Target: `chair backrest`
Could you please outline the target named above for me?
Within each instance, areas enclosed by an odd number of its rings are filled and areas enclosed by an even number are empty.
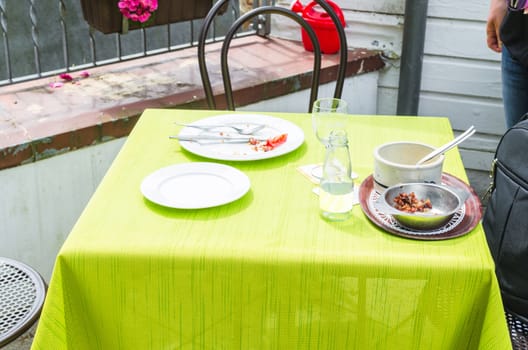
[[[228,53],[231,41],[236,33],[243,24],[257,16],[264,14],[276,14],[288,17],[298,23],[306,32],[313,46],[314,60],[310,97],[308,105],[308,113],[312,110],[313,102],[317,99],[321,64],[321,49],[316,35],[313,29],[303,17],[289,9],[277,6],[261,6],[249,11],[237,19],[231,26],[228,31],[222,44],[221,57],[221,67],[227,107],[230,110],[235,110],[235,106],[229,69],[228,60]],[[207,38],[207,34],[214,19],[221,9],[227,4],[229,0],[219,0],[211,9],[205,19],[200,33],[198,45],[198,58],[201,77],[207,101],[209,108],[216,109],[216,104],[207,68],[205,56],[205,45]],[[336,26],[339,38],[340,48],[340,62],[335,86],[334,97],[341,98],[345,76],[347,57],[347,46],[346,37],[343,26],[339,18],[332,7],[323,0],[315,0],[329,15]]]

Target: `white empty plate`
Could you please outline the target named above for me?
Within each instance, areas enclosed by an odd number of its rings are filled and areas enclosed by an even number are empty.
[[[249,178],[242,172],[232,167],[222,164],[202,162],[195,162],[172,165],[158,170],[146,177],[141,184],[141,192],[148,200],[163,206],[182,209],[197,209],[218,206],[234,201],[242,197],[250,188]]]

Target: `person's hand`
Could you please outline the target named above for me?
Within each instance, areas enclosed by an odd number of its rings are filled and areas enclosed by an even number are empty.
[[[506,1],[502,0],[491,0],[490,9],[487,21],[486,31],[487,37],[487,46],[492,50],[496,52],[501,52],[502,48],[502,42],[500,38],[499,32],[500,26],[505,16],[507,9],[507,5]]]

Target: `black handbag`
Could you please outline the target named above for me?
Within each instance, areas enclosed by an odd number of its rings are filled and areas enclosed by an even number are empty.
[[[528,68],[528,15],[525,15],[523,11],[513,10],[509,9],[500,27],[500,37],[503,43],[514,58],[526,67]]]
[[[527,114],[514,126],[506,131],[502,137],[497,148],[492,168],[492,176],[491,195],[482,222],[491,254],[495,263],[495,270],[500,287],[504,305],[510,310],[524,317],[528,317],[528,151],[528,125]]]

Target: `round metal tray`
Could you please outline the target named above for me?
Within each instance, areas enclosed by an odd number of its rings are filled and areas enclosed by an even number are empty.
[[[444,240],[459,237],[468,233],[479,223],[482,215],[482,211],[480,199],[473,189],[464,182],[456,177],[446,173],[442,173],[442,183],[449,186],[469,192],[470,194],[464,205],[453,217],[447,224],[437,229],[431,231],[417,230],[412,230],[398,224],[390,215],[379,212],[372,204],[379,194],[374,187],[374,182],[372,174],[364,180],[360,186],[359,191],[359,201],[365,215],[376,225],[386,231],[395,235],[402,237],[419,240]]]

